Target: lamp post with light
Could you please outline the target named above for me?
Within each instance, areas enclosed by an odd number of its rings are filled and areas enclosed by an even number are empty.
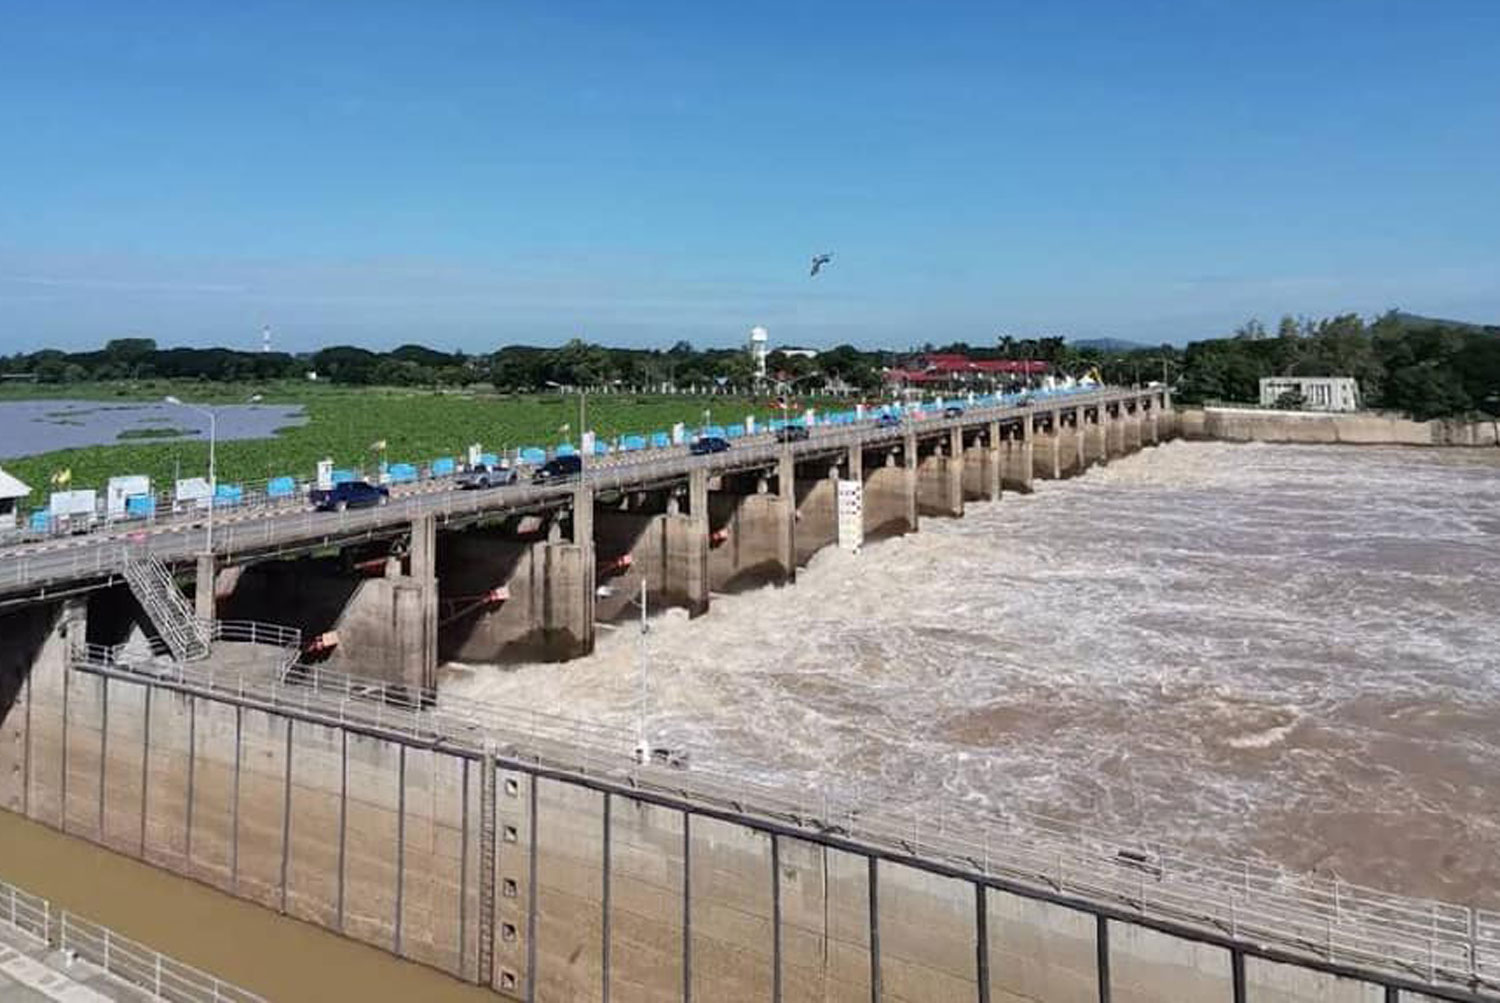
[[[217,492],[216,475],[216,412],[214,408],[186,403],[177,397],[169,395],[163,399],[167,404],[188,409],[207,416],[209,420],[209,468],[208,473],[209,493],[205,548],[206,553],[213,554],[213,538],[214,512]],[[255,394],[248,399],[251,404],[261,401],[261,394]]]

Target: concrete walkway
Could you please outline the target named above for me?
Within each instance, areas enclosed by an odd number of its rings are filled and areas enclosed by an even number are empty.
[[[113,1001],[147,1001],[149,996],[117,980],[85,962],[77,961],[69,965],[62,953],[5,924],[0,924],[0,1003],[42,1003],[47,1000],[62,1003],[109,1003]]]

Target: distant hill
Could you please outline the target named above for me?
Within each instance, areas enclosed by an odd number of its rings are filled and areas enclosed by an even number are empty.
[[[1074,348],[1093,350],[1106,353],[1122,353],[1149,350],[1158,346],[1117,338],[1104,337],[1088,339],[1077,339],[1069,342]]]
[[[1479,332],[1500,333],[1500,326],[1496,325],[1429,317],[1396,310],[1393,315],[1402,328],[1409,330],[1436,327],[1447,327]]]

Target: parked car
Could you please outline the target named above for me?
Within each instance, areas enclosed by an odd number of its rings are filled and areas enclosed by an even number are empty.
[[[386,487],[372,484],[365,481],[354,480],[340,483],[328,489],[313,489],[310,493],[310,499],[315,509],[322,511],[343,511],[347,509],[380,506],[387,504],[389,499],[389,492]]]
[[[716,436],[701,436],[690,445],[690,453],[694,455],[704,455],[726,451],[730,448],[729,442],[724,438]]]
[[[517,471],[511,467],[491,467],[479,464],[459,474],[456,479],[457,485],[463,489],[482,489],[515,484],[517,480]]]
[[[880,428],[898,427],[901,423],[901,419],[899,415],[887,412],[879,415],[876,420],[876,426]]]
[[[809,429],[802,425],[786,425],[776,431],[776,441],[783,443],[804,441],[809,438]]]
[[[533,476],[533,483],[542,484],[566,480],[580,475],[582,471],[582,457],[575,455],[555,457],[537,470]]]
[[[955,405],[950,405],[944,408],[943,415],[946,418],[955,418],[960,417],[964,414],[964,410],[961,406]]]

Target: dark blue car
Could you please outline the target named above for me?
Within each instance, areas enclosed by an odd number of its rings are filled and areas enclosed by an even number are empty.
[[[704,455],[721,452],[728,450],[731,446],[726,439],[716,436],[703,436],[694,441],[689,448],[692,455]]]
[[[322,511],[344,511],[348,509],[379,506],[387,504],[389,497],[388,489],[384,486],[374,485],[364,481],[347,481],[335,485],[329,489],[315,489],[310,492],[310,499],[315,509]]]

